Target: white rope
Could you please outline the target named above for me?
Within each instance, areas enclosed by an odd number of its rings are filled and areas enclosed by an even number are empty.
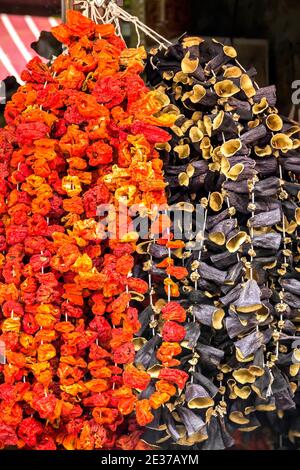
[[[135,26],[137,37],[137,47],[139,47],[141,43],[141,36],[140,32],[151,38],[154,42],[158,43],[160,47],[167,49],[172,43],[140,21],[137,17],[130,14],[117,5],[114,0],[106,1],[108,0],[79,0],[74,3],[82,9],[84,14],[92,19],[96,23],[114,23],[116,28],[116,33],[123,38],[121,31],[120,20],[131,23]],[[102,15],[99,10],[101,8],[105,9]]]
[[[254,228],[252,224],[250,227],[250,247],[251,251],[250,260],[251,265],[250,270],[250,279],[253,280],[253,263],[254,259],[253,255],[254,251]],[[252,220],[255,216],[255,184],[256,182],[254,177],[253,177],[251,186],[250,187],[250,195],[249,195],[252,206],[251,214]]]
[[[171,278],[171,276],[168,272],[168,280],[169,280],[167,293],[168,297],[168,302],[172,301],[171,300],[171,282],[170,284]],[[171,235],[169,226],[168,226],[166,231],[167,233],[167,238],[169,242],[171,239]],[[170,260],[172,256],[170,247],[168,245],[168,256]],[[165,215],[168,216],[168,210],[165,210]]]
[[[286,232],[286,225],[285,216],[283,208],[282,209],[282,222],[283,244],[283,250],[282,252],[284,256],[284,267],[286,270],[286,265],[288,264],[288,260],[286,254],[287,249]],[[283,172],[282,166],[279,162],[279,178],[280,188],[283,192],[284,191],[284,187]],[[283,298],[285,293],[285,288],[282,286],[281,288],[280,303],[283,307],[284,303],[284,302]],[[279,337],[278,340],[276,344],[276,359],[278,359],[279,355]],[[283,320],[283,313],[281,313],[280,316],[280,324],[282,324]],[[281,326],[279,329],[280,333],[282,329],[282,327]]]
[[[272,396],[273,394],[272,386],[274,381],[274,377],[272,373],[271,369],[269,369],[270,377],[270,381],[266,394],[266,398],[268,398]]]
[[[151,271],[153,263],[153,258],[152,254],[149,255],[150,269],[148,275],[149,295],[150,304],[152,311],[151,318],[152,332],[152,336],[155,336],[156,332],[155,331],[154,323],[155,319],[154,309],[153,298],[154,293],[155,293],[153,285]],[[155,244],[155,239],[153,239],[153,244]]]
[[[205,239],[205,234],[207,222],[208,213],[208,209],[211,193],[212,192],[209,192],[207,200],[207,206],[205,207],[204,218],[203,226],[199,233],[196,236],[196,244],[197,242],[197,237],[200,233],[200,243],[198,257],[198,262],[200,266],[200,264],[202,253],[203,247],[204,249]],[[195,383],[194,382],[194,378],[195,366],[194,364],[190,370],[191,374],[191,384]],[[196,292],[198,289],[198,277],[194,282],[194,287]],[[192,318],[193,316],[192,322],[196,324],[196,318],[192,308]],[[194,358],[195,351],[195,347],[193,347],[192,352]],[[195,272],[196,273],[198,273],[198,266]]]
[[[227,192],[226,193],[226,201],[227,207],[229,210],[231,206],[229,198]],[[226,141],[226,140],[224,132],[222,132],[222,136],[223,142],[224,144]],[[237,251],[236,256],[239,263],[240,261],[240,256],[238,252]],[[233,218],[230,212],[229,215],[230,219],[232,219]],[[244,275],[242,275],[242,282],[244,282]],[[226,183],[228,180],[228,175],[226,175]],[[227,113],[230,114],[232,117],[232,113],[231,112]],[[240,135],[240,130],[239,132],[239,137]]]

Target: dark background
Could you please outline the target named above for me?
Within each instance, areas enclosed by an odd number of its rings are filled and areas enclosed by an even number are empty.
[[[60,14],[61,0],[0,0],[0,12],[4,13],[23,14],[47,16],[58,14]]]
[[[261,86],[271,83],[277,84],[278,94],[278,103],[281,110],[287,115],[291,109],[291,85],[294,80],[300,80],[300,0],[208,0],[204,1],[196,0],[166,0],[166,19],[163,24],[159,22],[159,8],[162,0],[147,0],[147,6],[148,20],[153,27],[158,27],[162,33],[166,34],[170,37],[181,34],[186,31],[190,33],[205,36],[213,36],[224,37],[232,39],[239,52],[240,61],[244,66],[255,65],[260,71],[258,82]],[[265,40],[267,52],[266,61],[266,71],[262,70],[264,58],[262,46],[256,48],[254,39]],[[245,40],[243,46],[240,50],[234,39],[237,38],[246,38],[251,39],[248,46]]]
[[[270,82],[276,84],[280,106],[287,112],[291,105],[291,83],[295,80],[300,78],[300,0],[211,0],[204,3],[197,1],[191,2],[197,7],[197,18],[194,25],[194,31],[199,30],[203,34],[216,34],[234,37],[259,38],[268,40],[269,46],[269,58],[268,62]],[[208,21],[212,17],[215,21]]]

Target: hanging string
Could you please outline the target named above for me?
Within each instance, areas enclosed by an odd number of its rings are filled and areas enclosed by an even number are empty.
[[[230,210],[231,208],[231,206],[229,198],[227,192],[226,193],[225,197],[226,201],[226,204],[229,212],[229,216],[231,220],[233,217]],[[222,134],[222,138],[224,144],[226,141],[225,135],[223,131]],[[237,251],[236,256],[239,263],[240,261],[240,256],[238,252]],[[226,182],[228,181],[228,177],[226,174]],[[244,274],[242,277],[242,281],[244,282]],[[229,112],[229,113],[232,117],[232,113]]]
[[[152,280],[152,276],[151,271],[153,263],[153,257],[151,253],[149,255],[149,259],[150,269],[148,275],[149,294],[149,298],[150,304],[152,311],[150,325],[151,323],[152,335],[153,336],[155,336],[155,329],[153,325],[154,325],[155,319],[154,311],[153,310],[154,306],[153,301],[154,289]],[[154,239],[152,244],[156,243],[155,242],[155,239]]]
[[[79,0],[75,2],[75,6],[79,6],[85,15],[91,18],[96,23],[113,23],[116,28],[116,32],[123,40],[120,23],[120,20],[133,24],[136,30],[138,40],[137,47],[139,47],[141,42],[141,32],[146,36],[150,38],[162,48],[166,49],[173,44],[158,33],[147,26],[136,17],[127,12],[117,5],[114,0],[107,1],[107,0]],[[103,13],[101,13],[101,9],[103,9]]]
[[[271,367],[269,367],[270,378],[270,382],[267,389],[266,394],[266,398],[270,398],[273,394],[272,386],[274,381],[274,376],[272,372]]]
[[[286,225],[286,221],[284,211],[282,208],[282,223],[283,245],[283,267],[285,271],[288,264],[288,260],[286,255],[287,251],[287,246]],[[284,319],[283,314],[285,311],[284,294],[285,296],[285,289],[282,285],[280,294],[279,292],[280,300],[280,309],[279,313],[280,315],[280,319],[278,323],[278,328],[280,333],[283,328],[283,323]],[[284,183],[282,166],[279,162],[279,175],[280,191],[284,194]],[[276,360],[279,356],[279,342],[280,334],[278,338],[276,345]]]
[[[168,280],[169,280],[167,292],[168,300],[169,303],[171,300],[171,276],[168,272]],[[166,231],[167,235],[168,242],[169,241],[171,240],[171,235],[169,226],[168,226]],[[168,258],[171,259],[171,255],[172,256],[170,247],[168,245]],[[168,216],[168,210],[165,210],[165,215]]]
[[[247,74],[247,70],[243,67],[241,63],[235,58],[234,60],[238,67],[240,67],[240,68],[243,72]],[[259,90],[259,86],[257,82],[254,79],[253,82],[257,90]]]
[[[207,223],[208,209],[211,193],[209,192],[207,200],[207,204],[205,208],[203,226],[199,233],[197,234],[196,239],[196,244],[197,242],[197,237],[199,241],[200,239],[200,243],[198,255],[198,260],[195,265],[196,269],[199,267],[199,264],[201,260],[202,253],[203,247],[204,249],[205,237],[206,225]],[[195,281],[194,279],[195,285],[194,283],[195,290],[198,290],[198,282],[197,275]]]
[[[250,279],[253,280],[253,262],[255,253],[254,246],[254,228],[252,224],[250,226]],[[251,215],[252,219],[254,218],[255,214],[255,189],[256,179],[254,176],[251,182],[249,182],[250,190],[249,195],[250,201]]]
[[[205,208],[203,226],[199,233],[196,236],[196,244],[199,238],[200,239],[200,243],[198,255],[198,259],[193,263],[195,270],[192,274],[194,282],[194,287],[196,292],[198,289],[198,281],[200,277],[199,273],[197,271],[200,265],[201,258],[202,254],[202,250],[204,249],[205,239],[205,235],[208,213],[208,209],[210,200],[211,192],[209,192],[207,199],[207,203]],[[191,374],[191,385],[194,381],[194,376],[196,364],[192,364],[192,366],[189,371]],[[195,357],[196,350],[194,346],[192,350],[193,360]],[[193,323],[196,323],[196,318],[192,308]]]
[[[153,338],[156,334],[155,319],[155,312],[154,307],[153,298],[155,294],[155,287],[153,281],[151,272],[153,265],[153,256],[151,252],[149,251],[156,243],[156,239],[154,234],[150,232],[150,237],[151,243],[148,247],[149,261],[149,271],[148,275],[149,293],[149,298],[150,304],[152,311],[150,319],[150,324],[152,332],[152,333]],[[157,216],[156,219],[157,221]]]

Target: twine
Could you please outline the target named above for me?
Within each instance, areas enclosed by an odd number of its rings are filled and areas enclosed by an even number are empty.
[[[282,210],[282,222],[283,244],[283,251],[284,265],[286,265],[288,260],[287,259],[286,253],[287,247],[286,236],[286,232],[285,215],[283,209]],[[279,162],[279,175],[280,189],[284,191],[283,175],[283,171],[282,166]],[[284,296],[285,290],[284,286],[281,286],[281,291],[280,304],[283,306],[284,302],[282,297]],[[279,338],[276,344],[276,359],[278,360],[279,356]],[[282,312],[280,312],[280,323],[281,321],[282,322],[284,318]],[[281,323],[280,324],[279,330],[281,333],[282,327]]]
[[[172,301],[171,300],[171,286],[169,281],[168,286],[168,292],[167,290],[168,302]],[[167,232],[167,238],[169,242],[171,238],[170,229],[168,225],[166,232]],[[169,246],[168,247],[168,256],[170,260],[171,256],[171,250]],[[168,272],[168,278],[170,282],[171,280],[171,276]],[[165,215],[168,216],[168,210],[165,210]]]
[[[127,12],[122,8],[113,0],[108,1],[106,0],[79,0],[74,3],[79,6],[83,11],[84,15],[89,17],[96,23],[113,23],[115,26],[117,35],[124,39],[121,31],[120,20],[133,24],[135,28],[137,36],[137,47],[139,47],[141,43],[141,31],[145,36],[149,37],[161,47],[167,50],[172,43],[158,33],[147,26],[136,17]],[[103,8],[104,12],[102,15],[99,10],[99,9]]]
[[[202,252],[205,242],[205,234],[207,221],[208,213],[208,209],[211,193],[212,192],[209,192],[207,200],[207,206],[205,207],[204,220],[203,226],[199,233],[200,233],[200,243],[198,257],[198,261],[199,265],[201,260]],[[191,365],[193,366],[190,368],[191,376],[191,384],[195,383],[194,382],[195,365]],[[198,289],[198,279],[196,279],[194,284],[194,288],[196,292]],[[193,318],[192,322],[196,324],[196,318],[192,308],[192,314]],[[195,348],[194,346],[192,350],[193,357],[194,359],[195,352]],[[196,236],[196,244],[197,242],[197,234]],[[196,272],[198,272],[198,270],[199,266],[198,266]]]
[[[274,381],[274,377],[272,372],[270,367],[269,369],[270,377],[270,381],[266,394],[266,398],[268,398],[272,396],[273,394],[272,386]]]

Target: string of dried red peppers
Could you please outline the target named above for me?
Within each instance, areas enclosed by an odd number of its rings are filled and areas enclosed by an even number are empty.
[[[139,75],[143,68],[144,49],[126,49],[125,44],[116,36],[112,25],[97,25],[77,12],[69,12],[67,23],[51,30],[55,37],[69,47],[47,67],[37,58],[30,61],[22,75],[25,85],[20,88],[5,109],[6,127],[0,130],[0,215],[0,269],[1,341],[4,346],[3,363],[0,368],[0,447],[14,446],[30,449],[140,449],[146,446],[140,439],[143,426],[153,420],[152,412],[176,393],[175,382],[182,388],[188,376],[175,368],[179,362],[172,358],[178,353],[184,332],[180,324],[186,317],[179,304],[170,301],[163,309],[163,342],[156,354],[163,366],[151,397],[140,399],[140,392],[147,388],[151,380],[150,374],[134,365],[135,354],[133,338],[140,328],[138,309],[132,306],[132,300],[142,299],[148,290],[147,282],[133,276],[137,235],[133,230],[118,238],[107,240],[98,222],[97,209],[101,204],[114,204],[116,221],[129,205],[141,204],[146,207],[166,202],[161,160],[154,148],[156,143],[169,141],[169,135],[157,126],[169,127],[174,123],[174,114],[163,111],[168,99],[158,91],[149,92]],[[126,221],[130,223],[130,216],[125,215]]]

